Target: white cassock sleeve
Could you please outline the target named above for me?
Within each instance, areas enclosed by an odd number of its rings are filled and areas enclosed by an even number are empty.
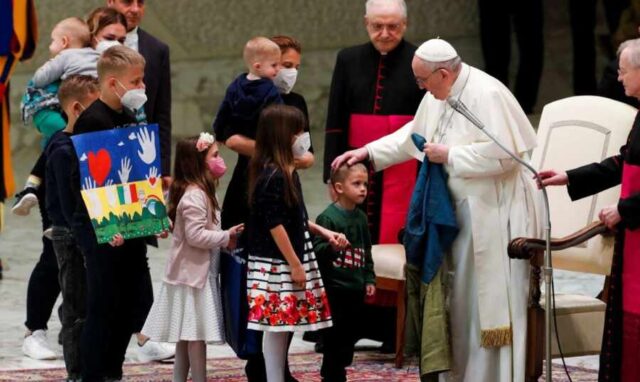
[[[366,145],[370,161],[372,162],[375,170],[380,171],[395,164],[414,158],[421,160],[421,156],[411,139],[411,135],[414,131],[414,119],[399,129],[392,133]]]
[[[503,145],[512,152],[521,157],[535,146],[535,134],[528,120],[512,95],[500,89],[490,88],[484,93],[478,96],[472,104],[472,112],[477,115],[485,123],[485,130],[493,135]],[[507,153],[487,136],[483,134],[482,141],[478,141],[465,145],[450,147],[448,162],[451,174],[456,176],[473,178],[497,176],[512,170],[518,163]]]
[[[478,149],[478,146],[490,144],[496,145],[492,142],[483,142],[481,143],[475,143],[468,145],[455,146],[450,148],[448,162],[450,175],[465,178],[474,178],[495,176],[509,171],[515,167],[517,163],[514,159],[496,159],[483,156]]]

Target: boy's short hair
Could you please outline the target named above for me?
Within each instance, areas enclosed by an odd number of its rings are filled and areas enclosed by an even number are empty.
[[[331,184],[342,183],[347,178],[349,174],[355,171],[361,171],[367,174],[369,173],[365,165],[361,163],[357,163],[350,166],[345,163],[340,166],[340,167],[336,169],[331,171],[330,180]]]
[[[246,65],[250,70],[253,63],[281,54],[280,47],[276,43],[265,37],[259,36],[253,38],[246,43],[243,52],[243,58]]]
[[[294,38],[289,36],[283,35],[271,36],[271,40],[277,44],[282,52],[286,52],[287,50],[292,49],[299,54],[303,53],[302,52],[302,46],[300,42]]]
[[[134,50],[124,46],[120,45],[118,46],[114,46],[103,52],[97,64],[98,79],[103,80],[107,74],[119,74],[132,67],[138,66],[144,68],[145,64],[145,60],[141,54]]]
[[[70,17],[65,19],[64,19],[57,23],[54,29],[58,28],[61,32],[71,40],[79,43],[84,47],[90,46],[91,39],[91,35],[87,23],[81,19],[77,17]]]
[[[73,75],[66,78],[61,84],[58,91],[58,97],[61,107],[64,109],[70,102],[83,100],[90,94],[99,92],[99,85],[97,80],[95,77],[86,75]]]

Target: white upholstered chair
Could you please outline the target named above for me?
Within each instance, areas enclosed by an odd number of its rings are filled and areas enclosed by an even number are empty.
[[[395,332],[396,336],[395,365],[398,368],[402,367],[403,360],[404,334],[406,310],[405,298],[405,270],[406,258],[403,245],[399,244],[380,244],[372,246],[372,255],[374,263],[374,269],[376,276],[376,289],[394,292],[396,296],[396,327]]]
[[[532,164],[537,170],[548,169],[565,170],[601,160],[618,153],[621,146],[625,143],[636,114],[637,110],[625,104],[605,98],[592,96],[577,96],[560,100],[546,105],[543,110],[537,134],[538,146],[532,155]],[[572,203],[565,187],[549,187],[548,192],[551,211],[552,233],[553,240],[552,255],[553,268],[608,276],[610,272],[613,249],[613,236],[602,235],[606,230],[602,224],[597,223],[598,212],[604,207],[618,202],[620,191],[619,186]],[[561,345],[565,356],[599,354],[603,331],[606,297],[564,294],[557,294],[556,299],[556,312]],[[530,259],[532,266],[528,318],[526,381],[537,381],[542,371],[542,361],[544,357],[544,304],[540,303],[541,267],[543,263],[544,241],[524,238],[512,240],[509,251],[511,257]],[[553,358],[559,356],[555,333],[552,333]]]

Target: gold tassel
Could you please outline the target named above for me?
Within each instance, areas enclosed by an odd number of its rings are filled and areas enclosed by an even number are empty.
[[[485,330],[481,330],[481,346],[485,348],[489,348],[506,346],[512,344],[512,330],[510,326],[505,326],[507,327],[503,327]]]

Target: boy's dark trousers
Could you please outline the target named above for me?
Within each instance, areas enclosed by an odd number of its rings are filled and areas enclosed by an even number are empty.
[[[86,279],[84,259],[77,245],[71,230],[67,227],[53,226],[52,241],[58,264],[59,271],[58,276],[63,300],[59,310],[59,314],[62,325],[61,333],[64,359],[69,379],[75,380],[81,378],[82,372],[80,353],[80,340],[86,313]]]
[[[121,379],[124,357],[131,335],[138,330],[139,318],[134,312],[139,308],[139,304],[151,303],[145,300],[149,286],[144,283],[150,282],[149,270],[146,254],[147,247],[143,239],[126,240],[122,246],[113,248],[106,244],[86,248],[83,244],[82,250],[85,255],[87,280],[87,315],[82,336],[81,345],[83,360],[83,382],[101,381],[105,378]]]
[[[324,347],[323,352],[324,354],[321,369],[322,382],[342,382],[346,381],[346,372],[345,368],[351,364],[353,359],[355,343],[359,337],[359,328],[363,320],[362,311],[364,306],[365,294],[364,290],[359,291],[353,290],[327,288],[327,291],[333,323],[332,327],[320,331]]]
[[[51,240],[42,236],[43,249],[39,259],[34,268],[29,279],[27,292],[26,311],[26,320],[25,325],[29,331],[43,330],[47,330],[47,324],[51,316],[53,308],[60,292],[58,277],[58,266]],[[45,200],[46,192],[44,182],[37,190],[37,194],[43,230],[50,227],[51,223],[45,208]]]

